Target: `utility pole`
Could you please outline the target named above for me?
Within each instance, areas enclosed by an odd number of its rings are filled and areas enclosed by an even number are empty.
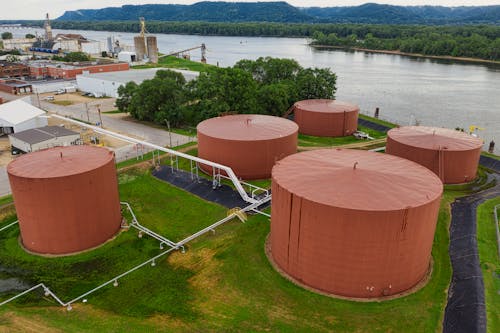
[[[87,122],[90,123],[89,111],[88,104],[86,101],[85,106],[87,117]]]
[[[168,120],[166,120],[168,130],[169,136],[170,145],[169,146],[171,149],[172,145],[172,140],[171,133],[170,124]]]
[[[101,115],[100,104],[98,104],[97,107],[97,109],[99,117],[100,127],[103,128],[102,118]]]

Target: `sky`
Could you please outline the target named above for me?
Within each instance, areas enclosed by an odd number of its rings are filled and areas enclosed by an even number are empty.
[[[149,4],[153,3],[170,4],[192,4],[200,1],[184,0],[163,1],[159,0],[16,0],[1,0],[0,11],[0,20],[19,19],[44,19],[45,13],[49,13],[52,18],[56,18],[60,16],[67,10],[88,9],[92,9],[108,7],[118,7],[127,4]],[[369,2],[398,5],[431,5],[454,6],[500,5],[500,0],[398,0],[385,0],[383,1],[371,0],[289,0],[287,2],[294,6],[307,7],[317,6],[322,7],[347,6],[358,5]],[[275,0],[240,0],[234,2],[277,1]]]

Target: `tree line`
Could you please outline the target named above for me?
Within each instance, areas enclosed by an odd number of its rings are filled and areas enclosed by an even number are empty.
[[[356,34],[352,34],[344,37],[339,36],[335,33],[325,34],[321,32],[314,33],[312,45],[321,45],[336,46],[348,48],[359,48],[375,50],[387,50],[438,56],[466,57],[500,61],[500,37],[490,37],[476,33],[460,35],[458,34],[454,35],[449,33],[439,33],[432,31],[427,31],[403,38],[399,37],[377,37],[372,33],[368,33],[360,36]]]
[[[153,79],[144,81],[141,85],[131,82],[118,88],[119,97],[116,102],[118,109],[123,112],[127,112],[136,119],[149,121],[162,125],[169,123],[172,127],[193,126],[203,120],[225,114],[261,114],[281,116],[298,100],[321,98],[333,99],[336,91],[336,75],[328,69],[310,68],[303,68],[295,60],[271,58],[267,57],[253,60],[241,60],[232,67],[225,68],[211,67],[205,72],[201,72],[198,78],[187,83],[182,74],[169,70],[159,70]]]

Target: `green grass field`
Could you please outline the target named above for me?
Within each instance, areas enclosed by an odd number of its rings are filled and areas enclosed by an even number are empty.
[[[158,64],[149,64],[134,66],[131,67],[135,69],[153,68],[162,67],[169,68],[184,69],[188,70],[201,72],[206,71],[214,65],[205,64],[172,56],[167,56],[169,57],[164,57],[160,58]]]
[[[369,140],[363,140],[357,139],[353,136],[337,137],[322,137],[310,136],[299,134],[298,145],[304,147],[327,147],[361,142],[364,141],[369,142]],[[382,138],[386,136],[384,133],[367,128],[359,125],[358,130],[362,131],[368,134],[372,137],[376,139]]]
[[[498,256],[498,252],[495,227],[495,222],[493,214],[494,205],[500,205],[500,198],[498,198],[487,201],[478,207],[477,214],[477,221],[478,244],[480,261],[483,275],[485,290],[487,313],[487,332],[500,332],[500,299],[499,295],[500,291],[500,259]],[[500,208],[498,212],[500,216]]]
[[[186,254],[175,252],[154,267],[146,267],[121,280],[118,287],[108,287],[88,297],[88,303],[76,304],[73,311],[67,312],[38,292],[0,309],[0,331],[26,331],[29,327],[40,331],[161,331],[219,331],[342,332],[432,332],[440,329],[451,270],[447,253],[449,213],[448,203],[456,195],[448,193],[441,207],[433,251],[434,265],[432,279],[421,291],[403,298],[385,302],[359,303],[335,299],[315,294],[299,287],[280,276],[270,265],[264,252],[264,242],[269,232],[269,220],[262,216],[253,216],[245,223],[233,221],[217,229],[215,235],[208,234],[191,243]],[[83,292],[142,261],[160,252],[157,242],[145,237],[139,239],[135,231],[125,231],[113,241],[94,251],[65,258],[42,258],[25,253],[18,245],[18,228],[14,227],[0,237],[0,266],[9,268],[13,276],[21,276],[33,284],[42,280],[65,300]],[[130,202],[141,223],[176,241],[226,215],[226,210],[153,178],[147,171],[132,170],[119,174],[121,200]]]

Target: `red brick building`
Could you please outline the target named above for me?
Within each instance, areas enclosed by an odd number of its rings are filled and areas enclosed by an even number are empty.
[[[82,74],[83,72],[96,73],[123,71],[129,70],[129,63],[95,63],[89,62],[76,64],[72,64],[55,62],[33,62],[29,67],[31,77],[38,78],[46,78],[48,77],[58,79],[75,79],[77,74],[78,75]]]
[[[29,94],[33,92],[32,85],[24,81],[13,79],[0,79],[0,91],[2,91],[8,93],[17,95],[20,94]]]
[[[0,61],[0,77],[16,78],[23,77],[28,77],[30,74],[30,68],[24,64],[7,62],[5,61]]]

